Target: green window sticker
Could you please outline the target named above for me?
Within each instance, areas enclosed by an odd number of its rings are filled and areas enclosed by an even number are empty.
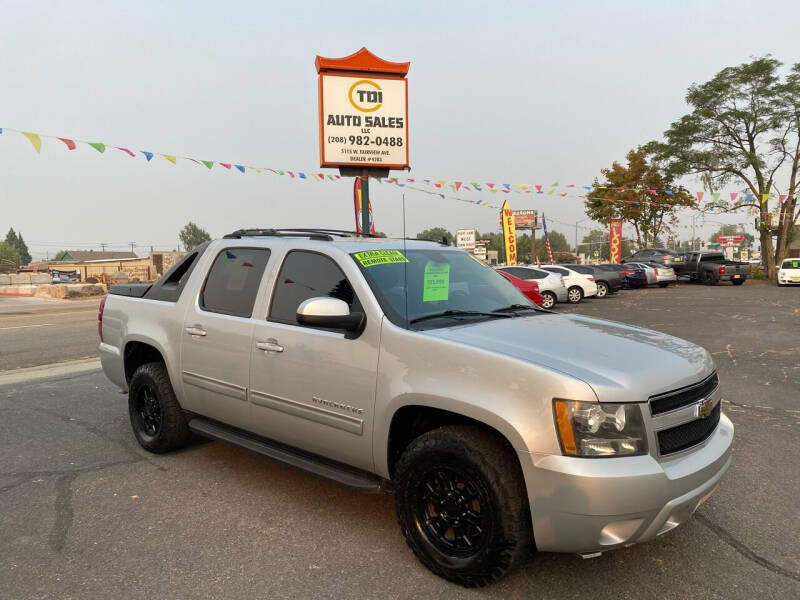
[[[795,269],[800,268],[800,261],[792,261],[792,268]]]
[[[436,263],[430,260],[426,265],[424,273],[423,292],[423,302],[448,300],[449,294],[450,265],[447,263]]]
[[[364,267],[369,267],[382,264],[401,263],[409,263],[408,259],[398,250],[373,250],[354,253],[353,255],[360,264]]]

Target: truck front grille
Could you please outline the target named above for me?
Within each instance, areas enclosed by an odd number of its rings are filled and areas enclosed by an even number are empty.
[[[649,402],[652,416],[672,411],[696,402],[710,395],[718,385],[718,377],[716,373],[713,374],[701,382],[697,384],[655,396],[650,397]]]
[[[720,418],[720,405],[719,401],[708,417],[695,420],[684,424],[660,431],[657,434],[660,453],[663,456],[681,451],[701,443],[711,435],[718,425]]]

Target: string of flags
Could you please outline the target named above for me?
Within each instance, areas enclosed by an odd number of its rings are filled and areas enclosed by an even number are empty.
[[[736,215],[743,204],[732,208],[719,202],[738,202],[754,206],[753,214],[758,213],[756,195],[751,192],[712,192],[698,191],[693,194],[684,189],[677,190],[634,187],[579,185],[571,183],[563,185],[556,181],[547,186],[542,184],[488,182],[407,177],[403,178],[392,177],[381,179],[377,181],[453,200],[498,210],[500,206],[481,198],[475,199],[454,195],[464,192],[543,195],[564,198],[597,199],[604,202],[646,206],[658,205],[673,208],[672,198],[680,196],[683,203],[691,197],[693,204],[681,208],[714,213],[732,212]],[[232,172],[270,173],[299,180],[320,181],[335,181],[341,179],[341,175],[303,170],[276,169],[214,160],[197,159],[193,157],[113,145],[102,142],[55,136],[8,128],[0,128],[0,134],[7,132],[19,133],[26,138],[37,153],[41,152],[43,139],[57,141],[69,151],[76,150],[79,145],[85,145],[102,154],[109,150],[116,150],[134,158],[141,156],[149,163],[157,156],[175,165],[180,161],[187,161],[210,170],[216,165]],[[615,192],[633,192],[650,195],[652,199],[622,199],[590,196],[588,192],[604,190]],[[770,193],[761,195],[758,201],[763,205],[775,197],[780,207],[790,195]],[[699,206],[705,198],[707,203],[704,209]],[[800,200],[800,192],[793,196]]]

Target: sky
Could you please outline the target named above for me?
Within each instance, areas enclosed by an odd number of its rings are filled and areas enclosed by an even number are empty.
[[[84,144],[70,152],[60,141],[44,139],[40,155],[15,129],[157,152],[295,171],[319,172],[316,55],[343,57],[364,46],[386,60],[409,63],[410,173],[392,172],[393,176],[453,180],[586,185],[635,146],[659,138],[668,125],[688,111],[683,97],[689,84],[706,81],[722,69],[768,53],[788,64],[800,61],[794,2],[575,1],[553,2],[236,2],[57,2],[0,2],[0,184],[0,231],[20,230],[37,260],[60,249],[130,249],[131,242],[138,253],[177,247],[179,231],[190,219],[217,237],[241,227],[321,227],[353,229],[352,181],[310,182],[264,173],[241,173],[156,157],[150,162],[110,148],[102,155]],[[403,193],[408,236],[430,227],[498,229],[497,210],[384,184],[371,186],[376,228],[398,237],[403,233]],[[586,218],[581,198],[508,194],[513,209],[536,209],[547,215],[550,227],[574,241],[576,222]],[[742,214],[694,219],[698,234],[708,236],[723,223],[752,222]],[[692,213],[683,212],[677,237],[690,238]],[[500,205],[503,194],[465,194],[460,196]],[[702,189],[697,179],[682,182],[691,190]],[[593,224],[584,220],[578,229],[581,238]]]

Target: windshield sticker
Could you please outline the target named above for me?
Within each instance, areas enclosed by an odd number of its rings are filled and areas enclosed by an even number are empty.
[[[447,263],[436,263],[431,261],[426,264],[424,273],[423,292],[423,302],[448,300],[449,294],[449,285],[450,265]]]
[[[409,263],[408,259],[398,250],[373,250],[354,253],[353,255],[360,264],[364,267],[369,267],[381,264],[402,263]]]

